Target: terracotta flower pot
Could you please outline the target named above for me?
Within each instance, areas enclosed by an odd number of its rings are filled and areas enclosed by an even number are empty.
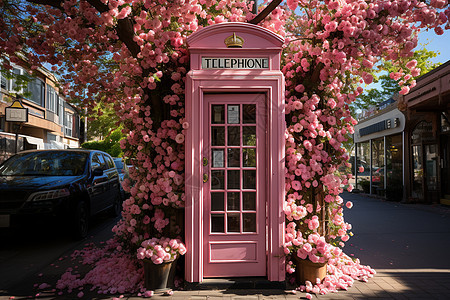
[[[297,284],[304,284],[306,280],[314,284],[316,283],[316,279],[318,278],[321,280],[323,280],[327,273],[327,263],[314,263],[307,259],[301,259],[296,256],[293,256],[293,259],[296,265],[296,280]]]
[[[164,262],[161,264],[154,264],[151,260],[143,259],[144,267],[144,287],[148,290],[156,291],[161,290],[168,289],[170,284],[171,287],[172,285],[175,273],[176,261],[177,260]]]

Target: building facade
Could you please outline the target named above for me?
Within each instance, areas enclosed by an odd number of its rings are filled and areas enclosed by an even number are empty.
[[[450,60],[444,64],[426,74],[418,79],[416,87],[407,95],[401,98],[400,102],[406,107],[406,116],[408,121],[405,130],[405,145],[406,155],[408,159],[405,163],[405,179],[406,185],[405,200],[409,202],[442,203],[450,205],[450,187],[449,183],[450,175],[450,124],[449,120],[450,106]]]
[[[358,190],[385,197],[390,200],[412,203],[440,203],[450,205],[450,187],[448,183],[450,179],[450,124],[449,120],[450,106],[450,60],[444,64],[424,75],[417,80],[417,85],[405,96],[400,96],[398,100],[373,113],[373,115],[362,120],[355,127],[355,156],[352,161],[353,169],[356,179],[356,186]]]
[[[403,190],[404,184],[403,180],[404,142],[404,131],[406,120],[404,115],[397,107],[397,101],[383,106],[385,107],[380,109],[373,115],[361,121],[355,127],[354,141],[355,143],[355,155],[356,163],[352,164],[354,168],[353,171],[356,181],[356,188],[366,193],[374,194],[385,197],[395,201],[400,201],[403,196]]]
[[[33,149],[78,148],[80,145],[80,117],[76,108],[67,102],[62,96],[56,85],[57,80],[54,75],[44,69],[39,69],[38,75],[32,78],[26,86],[17,91],[17,83],[15,79],[10,79],[0,73],[1,86],[0,101],[0,163],[15,153],[15,133],[18,132],[18,151]],[[28,109],[28,122],[24,123],[19,126],[10,122],[6,122],[5,115],[5,108],[11,105],[15,98],[16,93],[22,95],[22,105]],[[13,65],[13,72],[18,75],[26,75],[27,71],[25,67],[18,65]]]

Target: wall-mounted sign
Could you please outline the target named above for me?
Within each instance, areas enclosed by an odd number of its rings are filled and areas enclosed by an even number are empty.
[[[267,57],[261,58],[228,58],[222,57],[218,58],[208,57],[202,57],[202,69],[269,69],[269,60]]]
[[[15,100],[11,105],[11,106],[5,108],[6,121],[9,122],[28,122],[28,108],[24,107],[20,100]]]
[[[399,122],[400,122],[398,118],[396,118],[392,121],[391,119],[384,120],[360,129],[359,130],[360,136],[364,136],[370,134],[388,129],[395,128],[399,126]]]

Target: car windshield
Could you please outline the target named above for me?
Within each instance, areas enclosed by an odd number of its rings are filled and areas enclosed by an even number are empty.
[[[0,176],[77,176],[83,174],[85,169],[88,153],[63,151],[45,151],[43,152],[34,152],[18,154],[5,161],[0,167]]]
[[[114,159],[114,163],[116,167],[119,171],[124,168],[124,165],[122,160],[120,159]]]

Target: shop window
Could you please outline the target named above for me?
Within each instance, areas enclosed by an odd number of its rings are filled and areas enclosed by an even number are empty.
[[[440,116],[441,118],[441,132],[446,132],[450,131],[450,125],[449,116],[446,112],[442,112]]]
[[[412,146],[412,154],[413,172],[413,176],[412,195],[411,193],[412,198],[419,199],[423,199],[423,174],[424,170],[423,169],[422,150],[422,146],[420,145],[416,145]]]
[[[385,175],[384,156],[385,158],[384,149],[384,139],[380,138],[372,141],[372,169],[371,167],[372,175],[372,189],[371,193],[379,195],[384,197],[384,185]]]
[[[428,191],[433,191],[437,190],[438,186],[437,175],[437,159],[438,161],[437,145],[435,144],[431,144],[429,145],[425,145],[424,148],[425,156],[426,178],[425,177],[426,182],[426,186]]]
[[[412,144],[419,144],[423,142],[435,141],[434,140],[434,136],[433,132],[432,123],[431,122],[421,121],[421,122],[417,124],[412,133],[411,140],[412,138]]]
[[[370,193],[370,142],[357,143],[357,160],[356,158],[357,183],[356,187],[366,193]]]
[[[391,201],[401,201],[403,196],[403,159],[402,134],[390,136],[386,136],[386,177],[387,175],[386,184],[386,198]]]

